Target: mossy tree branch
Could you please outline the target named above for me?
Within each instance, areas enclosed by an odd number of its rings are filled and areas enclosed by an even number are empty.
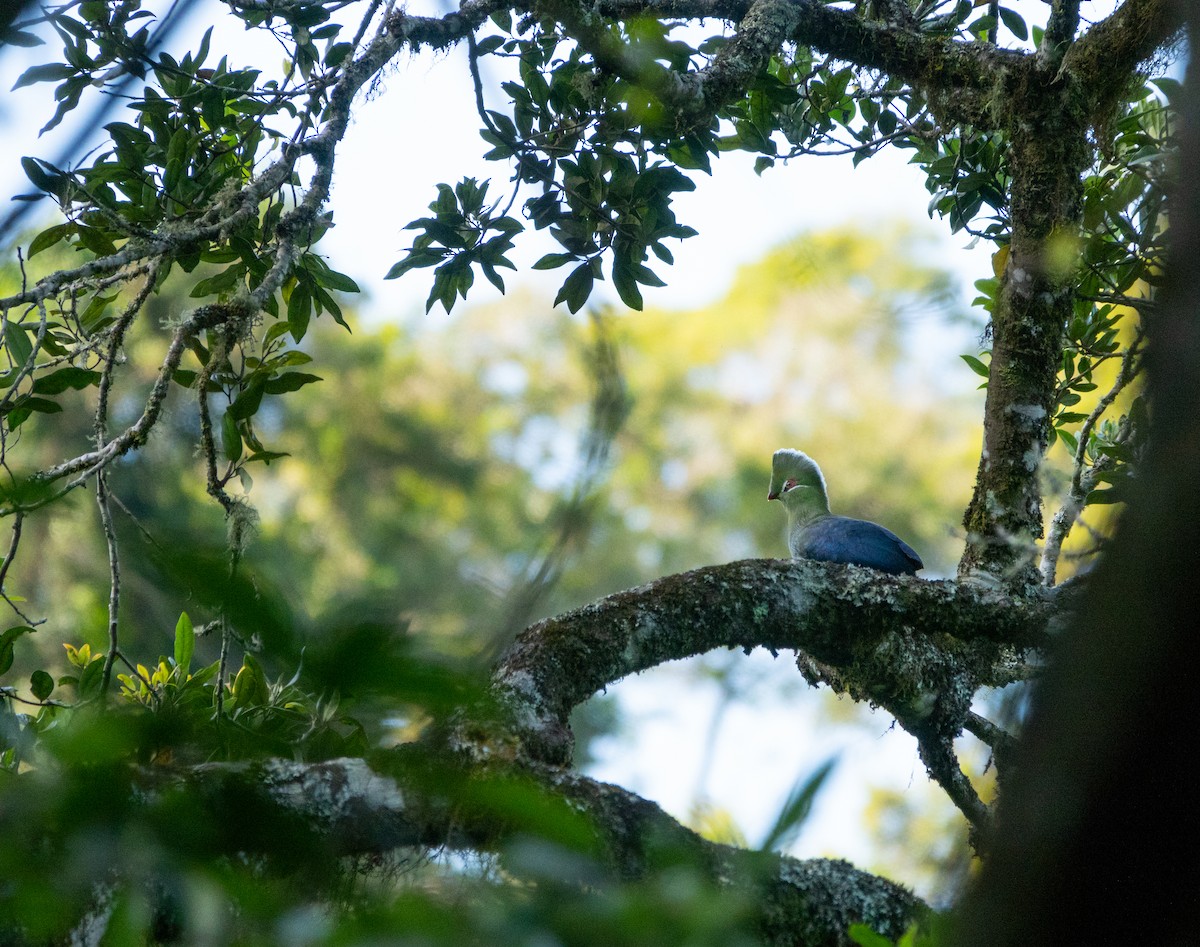
[[[494,672],[493,687],[508,712],[501,732],[481,733],[473,720],[460,730],[460,746],[483,743],[491,749],[557,766],[569,762],[573,741],[567,720],[573,708],[603,688],[632,673],[722,647],[796,651],[801,670],[812,683],[823,682],[859,700],[886,708],[918,740],[926,767],[983,836],[990,826],[986,809],[959,768],[951,743],[965,728],[981,726],[971,715],[971,701],[980,686],[1000,686],[1025,677],[1024,652],[1047,644],[1047,625],[1058,609],[1050,596],[1028,602],[972,586],[888,576],[857,567],[798,560],[748,560],[667,577],[531,626],[517,640]]]
[[[928,912],[923,902],[904,888],[838,860],[802,860],[705,841],[650,802],[623,789],[543,764],[478,761],[410,744],[372,760],[335,759],[313,764],[273,759],[260,762],[203,764],[184,770],[147,769],[135,775],[141,807],[167,809],[182,791],[195,804],[191,817],[225,829],[208,843],[215,853],[250,855],[278,853],[278,838],[289,837],[297,863],[328,864],[340,856],[382,854],[409,847],[506,853],[523,832],[521,822],[498,820],[485,786],[523,795],[544,826],[547,810],[561,814],[559,845],[600,869],[591,882],[633,883],[668,866],[688,866],[711,883],[738,893],[765,945],[846,945],[849,925],[862,922],[893,939]],[[520,865],[505,861],[509,871],[520,877]]]

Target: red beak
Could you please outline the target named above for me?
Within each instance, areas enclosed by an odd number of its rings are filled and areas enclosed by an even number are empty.
[[[779,498],[779,494],[776,490],[776,492],[770,492],[768,495],[768,501],[775,500]]]

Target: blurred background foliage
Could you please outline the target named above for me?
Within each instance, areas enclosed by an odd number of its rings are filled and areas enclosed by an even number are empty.
[[[569,563],[530,621],[658,576],[716,562],[784,554],[782,515],[764,503],[770,453],[779,445],[798,445],[818,459],[827,473],[835,511],[880,520],[912,540],[934,575],[950,575],[960,549],[955,525],[970,488],[978,399],[962,395],[970,375],[961,364],[944,364],[945,379],[911,365],[905,351],[922,345],[911,329],[956,317],[950,279],[905,249],[915,238],[900,229],[871,236],[847,231],[805,235],[743,270],[726,298],[699,310],[603,316],[603,326],[619,353],[628,414],[612,445],[604,483],[585,499],[587,528],[574,537]],[[467,655],[485,645],[496,613],[528,580],[538,557],[538,538],[556,525],[582,474],[594,372],[594,326],[520,290],[500,302],[450,316],[395,314],[385,323],[352,318],[353,334],[322,321],[302,344],[324,381],[267,401],[255,424],[267,448],[290,455],[255,469],[248,496],[260,518],[244,565],[283,597],[294,621],[317,628],[348,614],[404,624],[437,649]],[[126,623],[148,648],[169,629],[192,591],[163,574],[155,550],[224,548],[223,512],[205,495],[194,450],[199,423],[179,390],[169,404],[167,424],[113,472],[113,494],[120,501]],[[99,648],[106,597],[106,567],[92,502],[83,490],[72,499],[30,516],[8,584],[47,625]],[[88,413],[68,409],[32,419],[20,430],[20,457],[31,469],[69,455],[92,437]],[[160,350],[134,340],[125,371],[148,385],[157,366],[138,356]],[[151,302],[158,321],[188,307],[168,291]],[[114,407],[115,423],[128,423],[140,404],[133,396]],[[151,319],[139,332],[160,332]]]
[[[846,229],[801,235],[742,270],[726,297],[699,310],[569,316],[529,291],[451,314],[390,313],[376,300],[367,319],[347,308],[352,334],[322,319],[302,342],[323,381],[263,402],[255,427],[266,448],[289,455],[255,467],[241,485],[258,514],[257,531],[238,568],[239,627],[279,706],[290,700],[303,710],[296,730],[259,728],[259,752],[275,752],[322,721],[321,737],[293,751],[311,759],[405,741],[469,682],[427,670],[489,654],[533,620],[660,576],[726,560],[785,554],[782,512],[764,503],[771,451],[784,445],[803,448],[823,464],[835,512],[881,521],[911,541],[934,576],[952,574],[962,544],[957,524],[975,473],[980,399],[968,369],[952,355],[938,364],[922,351],[934,335],[951,334],[969,349],[980,331],[962,316],[950,277],[926,261],[919,236],[898,226],[867,234]],[[110,472],[122,556],[122,649],[152,664],[170,649],[181,609],[200,628],[217,617],[226,568],[224,512],[203,491],[194,408],[178,389],[152,439]],[[105,649],[108,565],[92,496],[87,489],[26,517],[21,551],[5,583],[27,614],[47,621],[20,643],[9,681],[26,680],[34,668],[64,669],[63,644]],[[933,792],[897,799],[880,790],[866,826],[881,844],[878,869],[932,894],[958,889],[966,862],[965,833],[948,803]],[[131,423],[154,376],[155,334],[190,303],[168,285],[138,326],[123,373],[139,380],[112,410],[114,425]],[[78,452],[92,435],[84,393],[77,408],[31,418],[20,428],[20,457],[32,470]],[[719,684],[724,702],[797,697],[798,678],[782,662],[767,676],[712,654],[674,673]],[[239,871],[213,873],[190,863],[169,872],[190,911],[238,888]],[[580,764],[586,764],[596,736],[624,741],[618,704],[599,696],[576,713]],[[720,842],[746,839],[732,814],[707,800],[702,772],[689,821]],[[290,929],[308,918],[264,887],[262,904],[239,909]],[[692,915],[698,943],[733,943],[735,904],[728,919]],[[437,876],[439,899],[464,863],[437,864],[415,855],[419,877]],[[236,759],[254,751],[202,743],[175,752]],[[133,744],[167,746],[196,735],[158,730],[151,739],[134,727]],[[867,712],[828,699],[828,720],[862,721]],[[132,843],[116,819],[102,850],[109,858]],[[217,635],[198,638],[195,666],[216,661]],[[150,909],[132,894],[115,914],[118,922]],[[700,877],[682,869],[675,883],[703,900]],[[633,913],[646,891],[614,894]],[[74,794],[64,794],[57,819],[66,819]],[[0,275],[7,293],[18,276],[11,268]],[[488,924],[456,918],[477,932]]]

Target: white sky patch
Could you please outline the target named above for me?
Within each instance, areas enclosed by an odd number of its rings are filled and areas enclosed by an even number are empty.
[[[529,380],[527,368],[519,362],[508,360],[486,364],[481,380],[484,388],[492,393],[506,397],[514,397],[522,393],[526,389]]]

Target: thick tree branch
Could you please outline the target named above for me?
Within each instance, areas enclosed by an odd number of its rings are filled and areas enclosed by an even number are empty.
[[[1069,49],[1063,58],[1062,70],[1074,77],[1080,90],[1090,98],[1093,118],[1101,122],[1123,94],[1138,67],[1175,38],[1183,26],[1183,5],[1172,0],[1126,0],[1114,12],[1094,26]]]
[[[521,787],[536,811],[529,814],[543,826],[556,810],[564,821],[564,844],[592,858],[616,881],[636,881],[660,866],[689,864],[717,883],[744,890],[757,915],[754,921],[765,944],[845,945],[848,926],[859,921],[894,939],[928,910],[922,902],[902,887],[858,870],[846,862],[817,859],[805,861],[708,842],[678,823],[655,804],[617,787],[549,766],[473,762],[409,744],[375,760],[372,766],[357,758],[304,763],[275,759],[252,763],[203,764],[182,772],[142,771],[140,799],[150,807],[182,789],[204,809],[206,824],[225,827],[217,846],[231,853],[277,852],[284,831],[302,858],[381,853],[408,846],[503,852],[522,826],[497,820],[486,787]]]
[[[1053,70],[1057,68],[1075,36],[1079,23],[1079,0],[1051,0],[1050,13],[1038,52],[1038,59]]]
[[[1200,177],[1183,172],[1172,204],[1170,256],[1159,311],[1148,322],[1147,362],[1150,429],[1147,448],[1109,552],[1103,557],[1040,685],[1026,722],[1016,774],[1000,805],[997,843],[964,907],[965,921],[954,943],[974,947],[1015,947],[1028,944],[1153,942],[1166,944],[1194,941],[1197,880],[1194,838],[1185,828],[1195,822],[1195,796],[1177,753],[1195,740],[1195,668],[1200,665],[1200,639],[1193,630],[1200,607],[1200,540],[1200,299],[1194,272],[1200,255]],[[1193,57],[1185,81],[1180,149],[1185,169],[1200,151],[1200,72]],[[1200,21],[1193,3],[1188,36],[1192,49],[1200,48]]]
[[[936,720],[939,730],[959,730],[978,686],[1006,683],[1022,649],[1041,646],[1054,606],[1049,600],[1018,601],[996,591],[956,584],[886,576],[871,570],[802,560],[747,560],[667,577],[536,624],[520,636],[494,672],[494,687],[510,708],[512,733],[529,757],[563,765],[570,757],[572,738],[566,722],[572,709],[596,692],[630,674],[670,661],[724,647],[794,649],[837,669],[838,683],[857,698],[882,704],[910,725]]]
[[[985,576],[1015,589],[1039,584],[1036,543],[1043,535],[1042,501],[1038,476],[1057,399],[1057,374],[1061,364],[1063,327],[1073,314],[1074,288],[1071,268],[1056,264],[1054,250],[1076,237],[1082,212],[1082,173],[1093,157],[1086,138],[1091,120],[1080,93],[1067,78],[1049,74],[1030,58],[1024,67],[1004,74],[1003,130],[1008,139],[1010,241],[1007,261],[992,314],[992,351],[984,417],[984,442],[973,495],[963,520],[969,539],[958,569],[960,576]]]
[[[568,34],[590,53],[601,68],[651,92],[672,110],[677,133],[683,133],[699,125],[706,125],[723,106],[744,95],[749,85],[790,37],[799,17],[795,5],[787,0],[755,0],[737,14],[738,30],[707,68],[692,72],[678,72],[645,55],[637,46],[628,44],[603,15],[579,0],[541,0],[534,8],[541,17],[562,23]]]
[[[982,853],[991,835],[992,829],[991,813],[962,769],[953,746],[952,738],[936,733],[918,734],[919,755],[927,770],[969,822],[971,845],[977,853]]]
[[[695,115],[709,117],[723,106],[744,95],[752,81],[767,65],[795,28],[798,16],[793,4],[785,0],[754,0],[738,25],[737,33],[719,52],[710,66],[691,78],[696,102]]]
[[[787,39],[854,65],[879,70],[924,89],[941,119],[986,127],[994,124],[991,101],[1003,72],[1031,59],[1027,54],[925,34],[916,29],[866,21],[850,10],[836,8],[815,0],[792,0],[795,24]],[[743,0],[601,0],[596,9],[604,17],[625,18],[646,14],[663,18],[694,20],[712,17],[740,23],[752,6]]]
[[[795,41],[856,65],[885,72],[894,77],[911,83],[925,92],[936,115],[943,121],[989,127],[996,124],[993,99],[999,91],[998,83],[1007,69],[1018,68],[1030,58],[1027,54],[925,34],[915,29],[863,20],[851,11],[828,6],[815,0],[799,0],[800,18],[793,36]]]

